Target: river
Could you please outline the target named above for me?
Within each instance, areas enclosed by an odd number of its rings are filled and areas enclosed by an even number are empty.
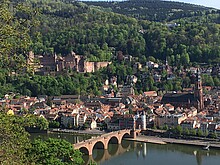
[[[82,156],[87,165],[90,162],[95,161],[99,165],[220,165],[220,150],[215,149],[211,149],[208,151],[204,150],[200,147],[191,146],[185,145],[180,145],[170,144],[162,145],[145,143],[129,141],[123,140],[121,145],[113,144],[109,144],[108,150],[94,149],[93,152],[93,156]],[[91,138],[91,136],[87,136],[67,134],[63,133],[64,134],[54,133],[48,134],[32,134],[31,136],[32,138],[39,137],[44,139],[50,137],[57,138],[61,138],[67,140],[72,143],[75,143],[86,139]]]

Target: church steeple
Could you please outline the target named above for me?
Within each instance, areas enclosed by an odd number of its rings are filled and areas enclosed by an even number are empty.
[[[171,72],[171,69],[168,62],[168,58],[166,56],[165,67],[165,68],[168,74]]]
[[[195,99],[197,99],[198,103],[198,110],[200,110],[204,108],[204,104],[203,95],[202,83],[201,72],[199,68],[197,70],[195,85],[194,94]]]

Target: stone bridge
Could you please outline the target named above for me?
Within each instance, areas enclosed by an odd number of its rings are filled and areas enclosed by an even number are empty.
[[[93,148],[99,149],[103,149],[107,150],[108,149],[108,145],[109,143],[114,144],[121,144],[123,138],[136,138],[136,132],[131,130],[118,130],[120,131],[116,131],[104,134],[100,136],[90,139],[74,144],[73,143],[74,149],[78,149],[83,153],[87,155],[92,155]]]
[[[124,153],[130,150],[131,146],[130,147],[130,143],[126,143],[125,146],[120,145],[116,145],[115,148],[108,148],[108,150],[104,150],[97,152],[99,153],[95,152],[95,153],[93,152],[94,155],[90,155],[90,156],[84,158],[84,164],[88,165],[92,162],[96,162],[97,164],[101,164],[100,163],[110,159],[112,157],[116,155],[119,155]]]

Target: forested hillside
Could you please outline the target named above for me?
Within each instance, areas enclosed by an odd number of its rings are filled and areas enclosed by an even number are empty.
[[[127,54],[144,59],[144,57],[153,56],[160,59],[165,59],[165,56],[176,56],[183,53],[188,53],[191,61],[202,62],[209,60],[214,60],[218,58],[219,44],[220,37],[219,36],[219,13],[213,13],[200,16],[177,19],[175,22],[167,23],[160,23],[143,20],[139,21],[133,18],[111,12],[105,12],[92,7],[80,2],[66,2],[49,0],[45,1],[40,0],[39,1],[23,2],[23,5],[16,5],[18,2],[11,3],[8,7],[8,11],[1,15],[4,19],[8,19],[7,12],[13,16],[10,20],[2,20],[2,25],[7,24],[7,26],[2,26],[1,32],[5,38],[2,37],[2,41],[8,44],[1,44],[9,47],[1,47],[1,51],[8,50],[4,53],[24,54],[28,51],[32,50],[35,54],[50,53],[58,53],[65,55],[72,51],[85,56],[90,60],[97,61],[111,60],[112,56],[115,51],[121,51],[125,54]],[[10,6],[16,7],[15,13],[10,13]],[[194,5],[188,5],[193,11]],[[7,6],[3,8],[7,11]],[[12,24],[7,22],[14,21]],[[124,4],[129,2],[120,2]],[[188,8],[187,5],[183,7]]]
[[[164,62],[167,57],[171,65],[180,66],[189,66],[192,62],[197,63],[199,62],[220,63],[220,26],[219,24],[220,16],[218,11],[210,11],[206,8],[197,6],[178,3],[169,4],[170,2],[158,2],[158,6],[161,3],[166,3],[164,10],[169,6],[169,10],[182,6],[181,10],[191,11],[192,15],[188,17],[177,16],[172,22],[163,22],[167,19],[160,19],[162,22],[139,19],[108,11],[115,11],[110,8],[107,10],[101,7],[91,6],[81,2],[53,0],[33,0],[29,1],[15,0],[2,0],[0,8],[0,40],[1,68],[0,80],[2,88],[0,94],[10,91],[17,91],[23,94],[31,95],[46,94],[52,95],[67,94],[92,93],[96,95],[100,94],[99,88],[107,77],[108,80],[110,76],[119,75],[118,82],[123,84],[127,75],[133,74],[131,67],[134,63],[117,64],[115,56],[119,54],[124,55],[130,55],[134,57],[134,62],[138,62],[145,64],[149,57],[153,57]],[[55,53],[61,56],[65,56],[72,51],[82,55],[90,61],[113,61],[111,72],[105,69],[95,74],[79,75],[75,72],[73,77],[44,77],[32,75],[22,76],[18,75],[15,77],[9,76],[12,72],[23,73],[26,62],[26,57],[29,51],[42,55]],[[120,2],[123,3],[136,3],[140,1]],[[153,3],[151,0],[144,3]],[[148,12],[156,14],[152,11]],[[140,11],[139,9],[133,11]]]
[[[86,5],[82,3],[64,4],[66,3],[59,2],[53,3],[55,2],[42,3],[38,2],[35,5],[42,9],[42,14],[39,16],[40,24],[37,28],[32,31],[31,35],[33,38],[33,51],[37,53],[49,52],[53,52],[60,53],[64,55],[68,53],[72,50],[79,54],[85,55],[88,58],[93,61],[97,61],[110,60],[112,57],[112,51],[116,49],[117,50],[122,50],[126,53],[133,54],[137,56],[144,54],[145,40],[139,32],[141,28],[136,19],[113,13],[108,13],[93,9]],[[130,43],[140,48],[129,50],[130,46],[128,44]]]
[[[45,3],[39,1],[33,5],[35,5],[42,9],[42,13],[39,17],[40,25],[32,31],[31,35],[33,40],[32,50],[36,53],[51,52],[61,53],[63,56],[73,50],[79,54],[81,54],[93,61],[111,60],[113,51],[121,51],[126,54],[141,58],[143,63],[148,56],[152,56],[164,60],[166,56],[174,58],[179,58],[179,56],[189,56],[190,60],[194,62],[204,62],[218,59],[220,50],[219,45],[220,40],[219,33],[219,24],[207,21],[213,18],[219,19],[219,14],[214,14],[204,15],[196,19],[201,21],[189,21],[186,19],[179,19],[174,22],[179,26],[170,27],[165,23],[160,23],[145,21],[139,21],[133,18],[109,12],[104,12],[93,8],[82,3],[75,2],[70,4],[61,2],[53,2],[53,1]]]
[[[184,17],[201,16],[203,12],[205,13],[209,13],[211,8],[195,5],[185,3],[169,1],[155,0],[129,0],[120,2],[111,1],[89,1],[83,2],[89,5],[98,6],[102,7],[106,10],[122,14],[139,19],[143,19],[153,21],[161,22],[166,21],[170,21]]]

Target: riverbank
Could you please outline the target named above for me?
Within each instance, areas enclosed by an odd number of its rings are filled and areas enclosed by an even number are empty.
[[[125,140],[133,141],[142,142],[148,143],[159,144],[167,144],[167,143],[160,139],[155,137],[153,137],[147,136],[149,137],[145,136],[137,136],[136,139],[130,138],[125,138]]]
[[[68,129],[54,128],[55,129],[51,129],[50,128],[49,133],[51,132],[66,133],[76,134],[85,135],[101,135],[105,133],[105,132],[98,130],[94,129],[90,130],[72,130]]]
[[[211,141],[197,140],[189,140],[181,139],[169,138],[165,138],[152,136],[148,136],[140,135],[141,136],[137,136],[136,139],[127,138],[126,140],[136,141],[141,142],[149,143],[160,144],[177,144],[186,145],[199,146],[204,147],[208,145],[209,145],[211,149],[212,148],[220,149],[220,142]]]

